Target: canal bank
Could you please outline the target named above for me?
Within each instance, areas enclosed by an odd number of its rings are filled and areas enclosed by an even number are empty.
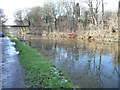
[[[78,40],[82,40],[86,41],[87,40],[98,41],[113,42],[119,42],[119,37],[120,39],[119,34],[119,30],[118,29],[113,27],[112,30],[79,30],[75,32],[56,32],[58,31],[50,32],[48,35],[47,32],[44,31],[42,35],[43,37],[56,38],[63,38],[70,39],[68,38],[73,39],[74,39],[74,38]]]
[[[39,88],[37,87],[42,88],[40,87],[45,88],[72,88],[74,87],[72,83],[66,78],[64,74],[60,69],[55,67],[52,63],[51,61],[46,58],[43,57],[38,51],[33,49],[30,47],[26,45],[25,45],[19,41],[14,39],[11,40],[17,44],[15,46],[20,53],[19,55],[20,61],[21,64],[24,70],[25,74],[25,87],[32,87]]]

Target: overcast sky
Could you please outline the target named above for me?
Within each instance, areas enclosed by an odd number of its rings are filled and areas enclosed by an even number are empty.
[[[0,8],[4,9],[4,11],[6,15],[9,20],[8,20],[7,24],[13,24],[14,19],[13,21],[14,17],[13,16],[15,11],[18,9],[30,8],[36,6],[44,6],[42,5],[48,1],[52,1],[55,2],[60,0],[0,0]],[[106,4],[105,9],[108,10],[112,10],[113,11],[118,9],[118,1],[120,0],[105,0],[106,2]]]

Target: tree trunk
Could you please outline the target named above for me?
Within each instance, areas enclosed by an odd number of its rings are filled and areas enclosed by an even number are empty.
[[[118,33],[119,33],[118,35],[119,35],[118,40],[119,40],[119,42],[120,42],[120,0],[119,0],[119,5],[118,5]],[[118,47],[118,60],[120,60],[120,48]],[[118,46],[120,46],[120,43],[118,43]],[[118,68],[120,68],[120,66]],[[119,62],[119,61],[118,62]]]
[[[55,23],[54,21],[55,26],[55,30],[57,30],[57,18],[55,18]]]
[[[118,11],[118,29],[120,33],[120,0],[119,0]]]
[[[102,1],[102,29],[104,29],[104,4],[103,0]]]

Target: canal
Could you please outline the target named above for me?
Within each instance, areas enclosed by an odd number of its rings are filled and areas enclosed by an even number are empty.
[[[74,85],[78,85],[84,88],[117,88],[120,76],[119,69],[118,71],[118,66],[120,66],[120,62],[118,60],[118,43],[112,42],[94,42],[82,41],[78,41],[74,39],[59,39],[41,38],[31,38],[31,39],[24,41],[23,42],[27,44],[36,49],[46,57],[50,59],[57,67],[64,71],[67,77],[71,80]]]

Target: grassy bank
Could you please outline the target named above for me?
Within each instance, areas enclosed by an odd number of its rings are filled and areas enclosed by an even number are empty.
[[[25,81],[26,87],[35,87],[39,88],[37,87],[48,88],[72,88],[73,86],[71,82],[67,79],[66,78],[64,75],[64,74],[61,70],[56,68],[52,63],[51,61],[46,58],[43,57],[39,52],[32,48],[26,45],[25,45],[19,41],[14,39],[11,40],[17,43],[16,44],[15,46],[20,53],[19,54],[20,62],[25,72]]]
[[[45,34],[48,32],[44,33],[43,32],[43,37],[56,38],[67,38],[71,39],[76,38],[78,40],[82,40],[87,41],[85,40],[99,41],[115,42],[117,42],[119,41],[119,36],[118,38],[119,34],[118,30],[113,30],[115,29],[111,30],[80,30],[72,33],[68,32],[50,32],[49,34]]]

